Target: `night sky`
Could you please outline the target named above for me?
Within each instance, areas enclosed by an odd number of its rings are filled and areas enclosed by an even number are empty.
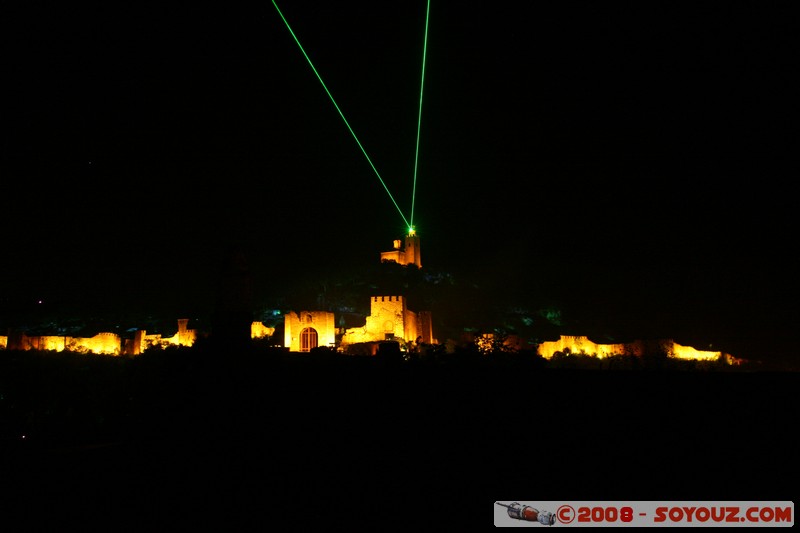
[[[649,334],[659,324],[674,328],[676,341],[706,339],[718,349],[760,357],[786,355],[797,327],[794,162],[797,146],[791,79],[796,72],[796,21],[788,3],[559,2],[504,5],[486,1],[441,2],[431,1],[413,221],[421,237],[423,269],[456,273],[526,303],[545,295],[584,317],[633,323]],[[239,8],[221,4],[147,8],[137,5],[18,7],[3,15],[2,182],[0,296],[5,311],[40,299],[59,308],[148,309],[192,313],[209,302],[220,265],[235,251],[243,252],[263,301],[291,282],[324,269],[360,269],[404,234],[404,222],[271,2]],[[277,3],[406,217],[410,217],[426,3],[296,0]]]

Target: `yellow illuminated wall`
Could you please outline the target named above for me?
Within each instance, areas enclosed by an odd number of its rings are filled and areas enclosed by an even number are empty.
[[[138,355],[147,348],[158,345],[163,347],[171,345],[192,346],[196,340],[197,334],[195,330],[187,329],[188,319],[178,319],[178,331],[173,337],[163,338],[159,335],[147,335],[145,330],[136,331],[133,339],[124,340],[116,333],[102,332],[92,337],[52,336],[28,336],[23,333],[15,337],[12,348],[22,350],[62,351],[67,350],[80,353],[90,353],[108,355],[119,355],[123,354]],[[8,336],[0,337],[0,343],[4,349],[9,346]]]
[[[197,331],[187,328],[188,323],[188,319],[178,319],[178,330],[176,334],[171,337],[165,338],[158,334],[147,335],[146,330],[138,330],[134,340],[134,345],[130,353],[137,355],[149,348],[157,346],[163,347],[174,346],[186,346],[188,347],[193,346],[197,338]]]
[[[82,353],[90,353],[112,355],[120,355],[122,351],[122,342],[119,335],[112,333],[100,333],[92,337],[85,338],[66,336],[29,336],[22,334],[17,341],[15,348],[22,350],[63,351],[67,350]]]
[[[256,339],[268,338],[272,336],[275,331],[275,327],[269,327],[265,326],[262,322],[258,321],[254,321],[251,325],[251,338]]]
[[[299,312],[290,311],[284,315],[284,346],[295,352],[306,351],[316,346],[335,347],[336,339],[336,333],[333,313],[324,311],[303,311]],[[315,338],[316,344],[302,346],[303,335],[307,338]]]
[[[545,359],[550,359],[556,352],[578,354],[585,354],[601,358],[613,355],[631,355],[635,353],[635,347],[622,344],[597,344],[591,341],[586,336],[562,336],[558,339],[560,340],[543,342],[538,346],[537,353]]]
[[[61,351],[68,350],[76,352],[114,355],[127,354],[138,355],[146,349],[157,345],[164,347],[172,345],[192,346],[198,337],[196,331],[187,328],[188,319],[180,319],[178,331],[173,337],[163,338],[157,334],[148,336],[144,330],[137,331],[134,339],[123,342],[119,335],[112,333],[103,333],[87,338],[64,336],[18,336],[13,349]],[[598,344],[583,336],[560,336],[559,340],[542,342],[537,346],[537,354],[548,360],[558,353],[580,354],[600,358],[621,355],[640,356],[657,351],[675,359],[705,361],[721,360],[732,365],[742,364],[744,360],[719,351],[703,351],[668,340],[645,341],[641,340],[617,344]],[[385,341],[388,334],[396,340],[414,340],[421,336],[424,343],[437,343],[431,336],[429,312],[413,313],[406,308],[404,298],[400,296],[371,297],[371,314],[367,317],[365,326],[346,329],[341,345]],[[292,351],[301,351],[300,334],[306,328],[313,328],[317,335],[317,346],[335,346],[334,313],[316,311],[290,312],[285,315],[285,345]],[[253,339],[273,336],[275,328],[267,327],[260,322],[253,322],[251,329]],[[493,337],[490,333],[473,339],[483,352],[492,350]],[[504,340],[504,347],[517,351],[522,347],[519,338],[512,336]],[[9,348],[9,336],[0,336],[0,349]]]
[[[407,308],[406,301],[403,296],[372,296],[371,301],[371,311],[363,327],[349,328],[345,331],[341,341],[342,345],[370,342],[378,342],[390,339],[405,341],[416,341],[418,337],[422,337],[423,342],[433,342],[429,312],[424,314],[421,321],[417,314]]]
[[[644,341],[640,340],[622,344],[599,344],[595,343],[584,336],[560,336],[559,340],[540,343],[536,353],[546,359],[550,359],[558,352],[562,353],[581,354],[601,358],[617,355],[632,355],[641,356],[648,353],[663,353],[672,358],[687,360],[711,361],[721,359],[730,364],[739,364],[743,361],[725,353],[716,351],[703,351],[687,346],[683,346],[671,340]]]
[[[120,355],[121,351],[121,338],[118,334],[102,332],[88,339],[81,339],[77,338],[73,339],[74,343],[67,346],[73,351],[78,351],[97,354]]]

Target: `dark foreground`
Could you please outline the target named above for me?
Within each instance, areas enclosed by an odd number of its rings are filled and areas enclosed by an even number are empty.
[[[797,412],[798,373],[556,370],[517,364],[419,365],[356,359],[345,361],[326,359],[267,360],[236,356],[221,363],[216,358],[166,354],[140,361],[133,371],[121,363],[96,378],[33,370],[20,363],[3,366],[4,415],[2,461],[5,516],[20,514],[29,522],[84,523],[101,517],[111,529],[142,524],[169,526],[223,525],[230,529],[259,528],[288,523],[307,527],[489,524],[495,500],[790,500],[798,465],[793,426]],[[28,372],[17,380],[52,403],[39,405],[10,382],[14,371]],[[47,419],[47,409],[62,414]]]

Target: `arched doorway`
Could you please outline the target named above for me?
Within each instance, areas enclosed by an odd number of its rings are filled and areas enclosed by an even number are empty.
[[[307,352],[314,348],[318,347],[318,336],[317,331],[313,328],[307,327],[302,330],[300,334],[300,352]]]

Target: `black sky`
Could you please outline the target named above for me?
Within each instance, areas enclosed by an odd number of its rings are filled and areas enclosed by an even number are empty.
[[[605,308],[629,320],[665,321],[686,332],[709,332],[709,341],[751,348],[770,337],[771,351],[788,348],[796,322],[794,160],[797,146],[792,80],[796,70],[795,19],[789,3],[551,2],[521,6],[471,0],[431,3],[414,221],[422,238],[424,267],[467,274],[524,298],[547,292],[576,309]],[[188,308],[201,303],[220,261],[232,249],[245,250],[262,295],[323,263],[342,268],[373,260],[403,233],[404,223],[273,6],[268,2],[240,8],[199,3],[181,7],[26,5],[5,12],[1,222],[5,239],[0,288],[8,302],[41,298],[76,299],[145,307],[163,299]],[[407,218],[410,213],[426,2],[369,3],[298,0],[278,4]]]

